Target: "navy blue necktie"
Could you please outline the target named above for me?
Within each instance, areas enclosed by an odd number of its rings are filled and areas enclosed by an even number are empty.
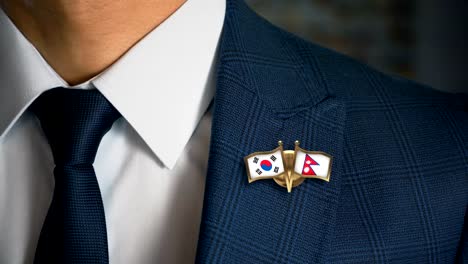
[[[101,139],[120,115],[98,90],[82,90],[76,89],[54,88],[42,94],[33,104],[31,108],[38,118],[52,150],[55,164],[54,174],[55,178],[55,189],[50,207],[41,231],[34,261],[35,264],[76,263],[94,263],[98,264],[108,263],[108,256],[107,235],[103,203],[93,165],[94,161]]]

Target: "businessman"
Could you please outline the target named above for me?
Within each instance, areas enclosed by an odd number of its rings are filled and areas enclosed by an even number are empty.
[[[450,263],[467,261],[466,211],[468,199],[468,129],[467,96],[443,93],[410,81],[386,75],[345,56],[305,41],[274,26],[256,14],[241,0],[126,0],[120,1],[2,0],[0,23],[0,263]],[[283,140],[285,149],[292,149],[295,140],[300,140],[302,148],[326,152],[334,157],[329,183],[309,179],[289,193],[272,181],[260,181],[248,184],[243,158],[251,152],[275,149],[278,140]]]

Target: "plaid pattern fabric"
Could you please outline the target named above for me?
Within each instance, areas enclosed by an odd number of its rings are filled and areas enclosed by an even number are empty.
[[[307,42],[277,28],[255,14],[241,1],[229,0],[220,48],[217,91],[215,96],[212,132],[204,208],[196,263],[449,263],[466,261],[466,233],[462,238],[468,195],[468,131],[467,96],[446,94],[409,81],[385,75],[347,57]],[[304,149],[324,151],[334,156],[330,183],[309,179],[289,193],[271,180],[248,184],[243,157],[255,151],[267,151],[275,148],[278,140],[283,140],[286,149],[293,149],[293,140],[300,140]]]

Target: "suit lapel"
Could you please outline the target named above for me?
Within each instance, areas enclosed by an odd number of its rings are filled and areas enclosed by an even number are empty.
[[[204,205],[197,256],[197,263],[220,263],[287,262],[298,263],[323,261],[327,253],[335,222],[335,216],[341,185],[341,168],[345,106],[343,102],[330,95],[313,61],[305,60],[299,56],[301,45],[308,44],[293,41],[291,36],[275,28],[252,12],[243,2],[233,0],[227,2],[227,11],[220,46],[217,88],[215,96],[210,151]],[[293,149],[293,143],[297,138],[304,149],[325,151],[334,157],[330,183],[309,179],[289,193],[271,179],[248,184],[243,157],[255,151],[267,151],[276,148],[278,140],[283,140],[287,149]]]

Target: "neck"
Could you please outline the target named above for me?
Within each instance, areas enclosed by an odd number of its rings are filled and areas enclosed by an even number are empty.
[[[160,24],[180,7],[187,0],[77,0],[73,1],[65,0],[0,0],[3,9],[17,27],[34,46],[61,77],[71,85],[80,83],[87,80],[100,73],[114,62],[145,35]]]

